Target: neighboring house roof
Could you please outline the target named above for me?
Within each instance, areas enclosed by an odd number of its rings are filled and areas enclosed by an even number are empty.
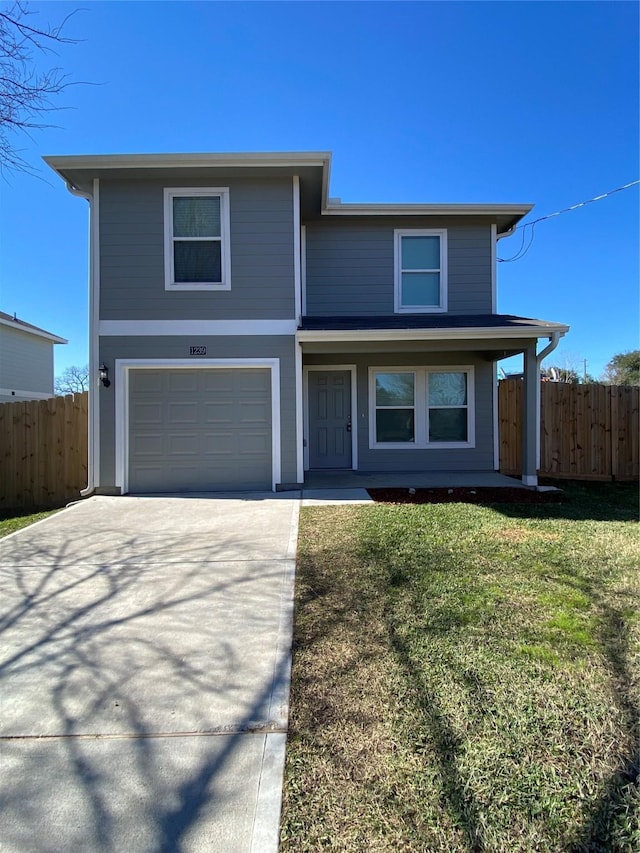
[[[65,180],[70,188],[89,195],[93,192],[93,178],[128,179],[145,176],[152,170],[164,179],[175,179],[176,169],[185,177],[198,177],[205,169],[212,179],[252,174],[258,177],[272,175],[275,169],[281,174],[300,177],[301,194],[307,199],[303,206],[303,216],[412,216],[429,217],[483,215],[489,217],[498,227],[500,233],[509,232],[534,206],[529,204],[343,204],[340,200],[328,197],[332,152],[255,152],[241,153],[81,155],[47,156],[42,159]]]
[[[24,321],[4,312],[0,311],[0,325],[4,325],[49,341],[55,344],[65,344],[69,341],[54,334]]]

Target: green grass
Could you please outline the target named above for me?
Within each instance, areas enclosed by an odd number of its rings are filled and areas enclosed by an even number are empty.
[[[32,512],[16,509],[0,511],[0,538],[5,536],[59,511],[59,509],[47,510]]]
[[[640,797],[637,780],[640,739],[640,600],[637,490],[623,486],[567,486],[568,501],[562,504],[481,506],[464,504],[306,508],[301,515],[291,707],[280,851],[616,851],[628,853],[640,849]]]

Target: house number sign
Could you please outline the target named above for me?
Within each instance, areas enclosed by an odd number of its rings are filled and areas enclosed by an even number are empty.
[[[198,346],[190,346],[189,351],[190,356],[203,356],[207,354],[207,347],[200,345]]]

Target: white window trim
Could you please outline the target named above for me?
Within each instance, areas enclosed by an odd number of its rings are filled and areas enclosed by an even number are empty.
[[[447,244],[447,229],[394,229],[394,313],[442,313],[448,311],[447,264],[448,253]],[[440,240],[440,303],[436,306],[402,306],[402,254],[401,247],[404,236],[438,236]]]
[[[230,227],[229,187],[188,187],[174,188],[164,188],[164,251],[165,289],[176,291],[197,291],[208,290],[227,291],[231,289]],[[188,197],[190,196],[214,196],[220,198],[221,233],[220,237],[221,247],[221,269],[222,281],[215,283],[174,283],[173,219],[172,200],[176,197]]]
[[[379,450],[439,450],[475,448],[475,389],[473,365],[431,365],[413,366],[397,365],[388,367],[384,366],[369,367],[369,448]],[[427,383],[429,373],[443,373],[446,372],[465,372],[467,376],[467,430],[468,440],[464,442],[428,442],[428,433]],[[375,379],[376,373],[387,373],[413,373],[415,377],[414,392],[414,416],[415,442],[376,442],[376,414]]]

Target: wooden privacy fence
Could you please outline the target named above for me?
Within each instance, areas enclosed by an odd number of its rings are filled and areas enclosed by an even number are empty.
[[[52,507],[80,497],[80,490],[87,486],[88,432],[88,392],[36,401],[0,403],[0,509],[28,507]]]
[[[541,448],[539,473],[550,477],[601,480],[636,480],[639,476],[639,409],[640,387],[545,382],[541,382]],[[513,476],[521,473],[522,451],[522,413],[523,383],[521,379],[509,379],[499,382],[500,472]]]

